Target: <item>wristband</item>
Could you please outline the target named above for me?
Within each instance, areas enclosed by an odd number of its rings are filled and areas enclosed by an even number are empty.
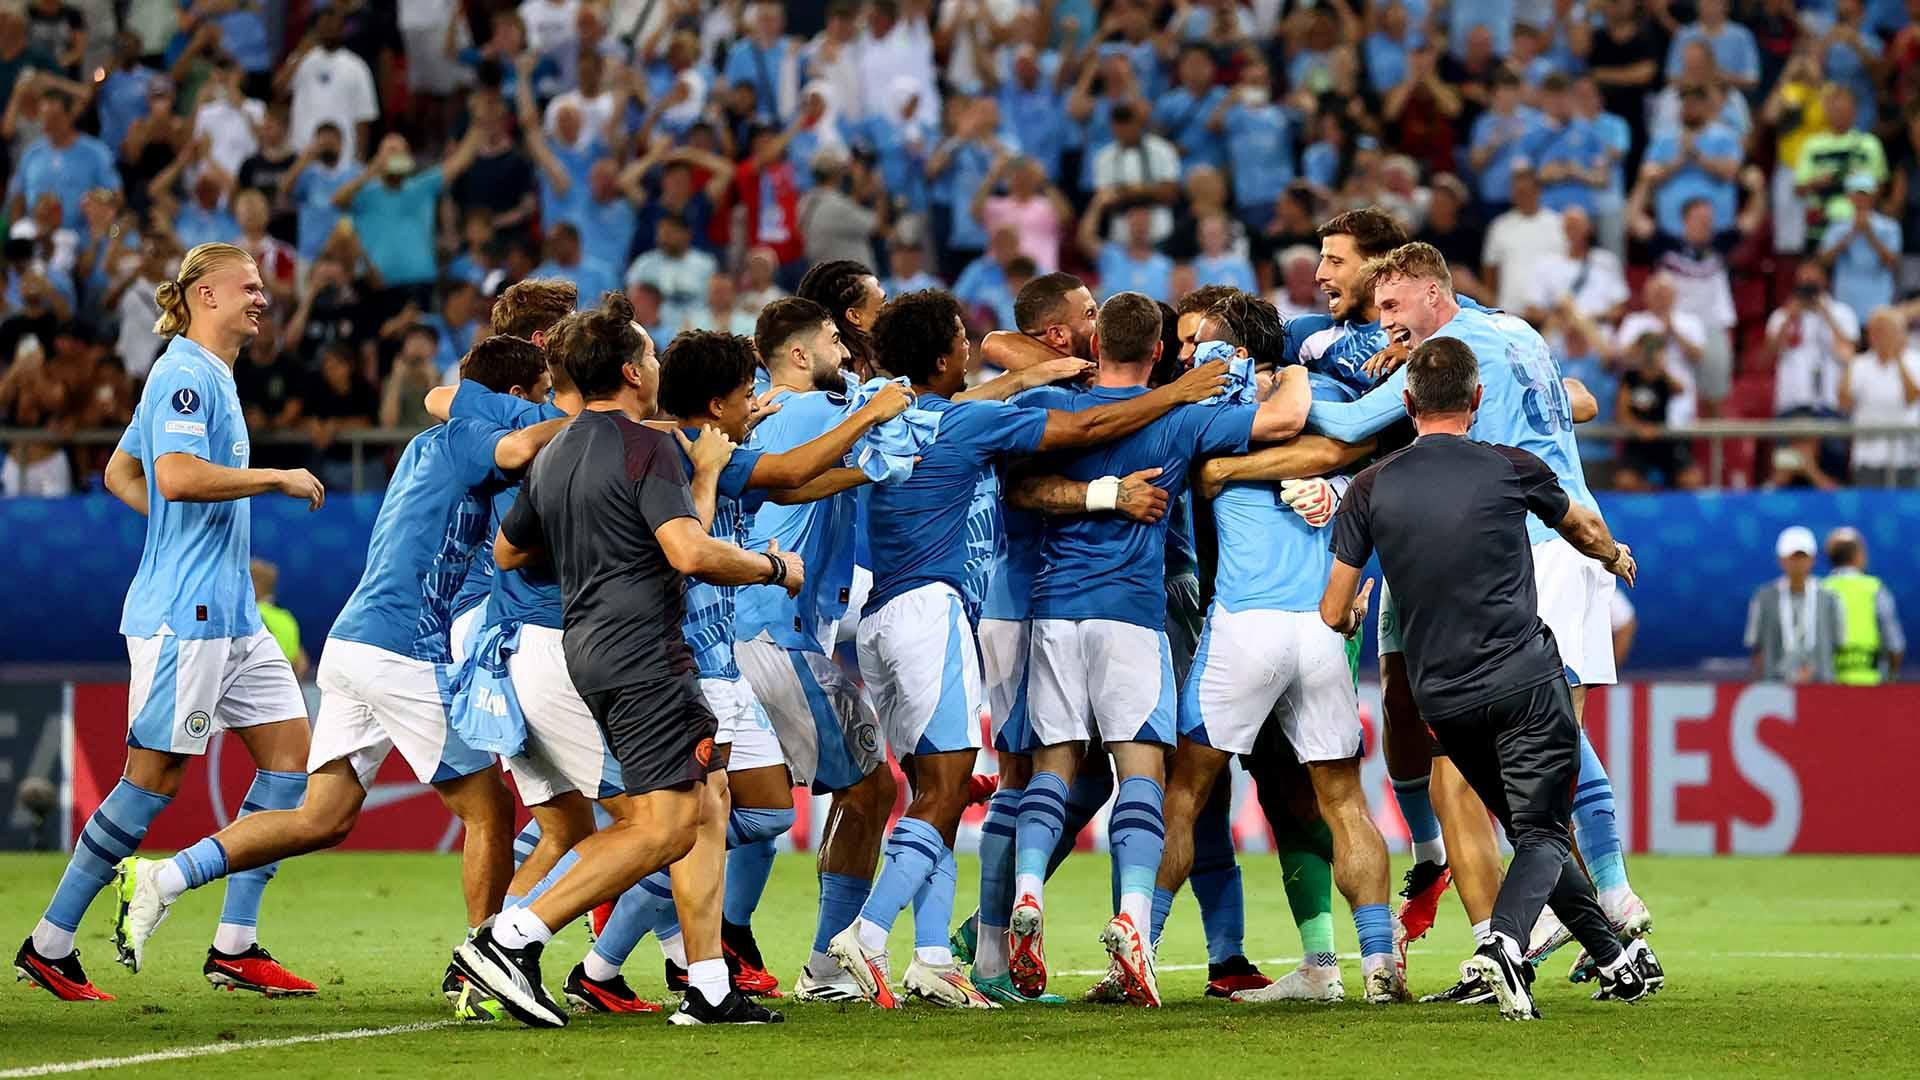
[[[1113,510],[1117,504],[1121,481],[1117,476],[1108,475],[1089,481],[1084,509],[1096,512]]]
[[[770,552],[761,552],[770,562],[771,574],[768,584],[773,585],[782,585],[787,578],[787,569],[783,561]]]

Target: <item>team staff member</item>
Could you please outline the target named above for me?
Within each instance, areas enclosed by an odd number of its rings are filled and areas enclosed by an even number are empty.
[[[1372,582],[1361,588],[1362,569],[1377,550],[1394,590],[1415,702],[1456,768],[1505,827],[1515,853],[1494,905],[1491,939],[1462,965],[1462,980],[1477,977],[1493,987],[1503,1015],[1515,1020],[1538,1017],[1529,992],[1533,969],[1522,957],[1532,927],[1547,903],[1598,963],[1602,996],[1634,1001],[1656,990],[1663,976],[1642,938],[1623,949],[1570,849],[1569,828],[1580,759],[1579,730],[1555,637],[1539,616],[1526,514],[1531,511],[1582,553],[1631,584],[1636,568],[1628,548],[1615,542],[1598,513],[1571,500],[1546,464],[1530,452],[1466,439],[1482,394],[1474,351],[1458,338],[1432,338],[1415,349],[1408,363],[1404,399],[1419,436],[1412,445],[1359,473],[1336,514],[1332,546],[1336,557],[1319,610],[1326,624],[1351,636],[1364,622]]]

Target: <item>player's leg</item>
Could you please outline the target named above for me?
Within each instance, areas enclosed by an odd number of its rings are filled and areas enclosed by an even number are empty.
[[[1344,993],[1334,946],[1332,833],[1319,813],[1310,778],[1276,720],[1268,720],[1253,753],[1242,758],[1256,784],[1256,792],[1274,836],[1289,908],[1302,942],[1302,960],[1299,967],[1264,987],[1233,990],[1233,1000],[1258,1002],[1284,1000],[1343,1001]]]
[[[1382,716],[1383,751],[1398,806],[1410,833],[1414,863],[1405,876],[1397,919],[1404,946],[1424,936],[1436,919],[1439,901],[1453,879],[1443,830],[1431,800],[1432,749],[1430,735],[1414,701],[1401,641],[1398,612],[1387,583],[1382,581],[1377,639],[1382,688]]]
[[[983,676],[998,768],[998,786],[988,801],[981,826],[979,899],[976,913],[957,927],[950,940],[957,958],[971,964],[974,984],[992,997],[1004,982],[1008,990],[1006,927],[1013,903],[1014,854],[1019,803],[1032,771],[1032,732],[1027,714],[1026,687],[1027,655],[1031,644],[1029,621],[984,619],[977,630]],[[1010,994],[995,1000],[1019,997]]]
[[[580,792],[571,790],[556,792],[546,801],[534,803],[521,783],[519,791],[533,820],[512,840],[516,864],[503,904],[513,906],[531,899],[540,882],[548,876],[565,854],[595,829],[591,800]],[[523,841],[534,840],[522,853]]]
[[[1075,777],[1085,753],[1085,741],[1090,732],[1091,712],[1084,661],[1081,654],[1079,624],[1068,620],[1032,621],[1028,673],[1028,714],[1033,740],[1032,771],[1021,798],[1016,823],[1014,904],[1009,916],[1008,939],[1010,980],[1019,993],[1031,999],[1045,993],[1047,977],[1044,949],[1045,884],[1061,848],[1071,849],[1067,833],[1069,778]]]
[[[1230,779],[1221,778],[1230,757],[1226,752],[1195,742],[1183,735],[1173,756],[1166,783],[1163,811],[1166,832],[1161,863],[1156,873],[1148,941],[1156,947],[1178,892],[1195,870],[1196,848],[1195,822],[1217,788],[1230,791]]]
[[[770,877],[778,836],[788,831],[795,820],[791,778],[767,715],[743,680],[727,680],[724,688],[732,714],[728,744],[720,748],[727,768],[731,805],[727,828],[727,863],[723,898],[722,945],[734,988],[744,994],[767,995],[777,992],[778,981],[767,969],[750,924]]]
[[[496,763],[487,767],[434,785],[443,802],[463,825],[462,862],[462,888],[469,928],[476,928],[499,912],[514,874],[511,857],[513,829],[513,801]]]

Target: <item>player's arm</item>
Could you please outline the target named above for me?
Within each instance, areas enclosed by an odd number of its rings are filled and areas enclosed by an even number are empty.
[[[500,569],[508,571],[521,570],[543,559],[545,555],[546,543],[543,526],[530,495],[531,478],[522,487],[514,503],[502,517],[494,539],[493,550],[494,559]]]
[[[1092,362],[1074,358],[1053,357],[1017,370],[1010,370],[984,383],[954,395],[953,401],[1004,401],[1021,392],[1041,386],[1078,378],[1093,370],[1095,366]]]
[[[862,436],[879,424],[897,417],[911,405],[914,396],[896,384],[882,388],[860,408],[831,430],[789,451],[762,455],[749,477],[748,486],[763,489],[795,489],[803,487],[838,466]]]
[[[108,491],[132,509],[144,516],[150,511],[143,464],[138,457],[116,448],[105,468],[103,482]]]
[[[310,510],[318,510],[324,502],[325,493],[320,481],[305,469],[279,470],[220,466],[186,452],[174,452],[161,455],[155,462],[155,484],[162,497],[172,502],[225,502],[263,494],[276,493],[308,500]]]
[[[1134,398],[1077,412],[1049,410],[1045,430],[1036,449],[1042,451],[1077,448],[1108,442],[1132,434],[1179,405],[1196,403],[1219,395],[1225,388],[1227,365],[1220,360],[1193,369],[1174,382]]]
[[[698,441],[690,440],[676,424],[671,430],[682,450],[693,464],[694,470],[689,480],[689,488],[696,517],[703,528],[710,530],[717,514],[719,479],[731,460],[737,446],[716,428],[707,425]]]
[[[453,404],[459,388],[456,384],[455,386],[438,386],[429,391],[425,397],[425,408],[428,413],[443,423],[451,418]]]
[[[509,571],[520,570],[538,561],[544,552],[538,548],[525,548],[515,544],[509,539],[504,526],[496,531],[493,547],[493,552],[496,564],[500,569]]]
[[[1615,540],[1602,517],[1597,511],[1572,502],[1550,469],[1536,456],[1524,450],[1508,447],[1496,447],[1498,451],[1510,461],[1527,508],[1584,555],[1597,561],[1631,587],[1635,582],[1636,567],[1629,548]]]
[[[1204,497],[1214,498],[1228,482],[1271,482],[1324,476],[1363,458],[1373,451],[1375,443],[1371,438],[1350,444],[1319,435],[1303,434],[1278,444],[1243,455],[1213,458],[1202,463],[1195,484]]]
[[[797,593],[804,582],[804,563],[798,553],[779,551],[777,542],[771,542],[765,552],[752,552],[714,538],[692,517],[682,516],[670,520],[655,528],[654,535],[672,566],[683,574],[714,585],[741,585],[766,584],[781,585],[792,595]]]
[[[1312,399],[1307,369],[1301,365],[1291,365],[1281,372],[1274,388],[1261,403],[1255,415],[1249,441],[1264,443],[1279,442],[1293,438],[1303,429]]]
[[[1362,583],[1363,570],[1336,558],[1332,564],[1328,582],[1320,604],[1320,613],[1325,624],[1344,636],[1352,637],[1363,624],[1368,610],[1373,583],[1371,578]]]
[[[1059,357],[1055,350],[1043,342],[1017,331],[997,330],[986,335],[980,346],[980,358],[1010,374]]]
[[[768,492],[768,501],[782,505],[800,504],[818,501],[861,486],[871,481],[862,469],[841,467],[830,469],[804,484],[793,488],[777,489]]]
[[[1079,481],[1060,476],[1020,475],[1009,479],[1008,500],[1016,508],[1049,516],[1068,516],[1092,513],[1115,512],[1141,523],[1152,524],[1165,516],[1170,504],[1170,492],[1152,483],[1164,471],[1157,467],[1135,472],[1123,477],[1104,477],[1091,481]]]
[[[494,451],[494,463],[502,472],[514,473],[525,469],[544,446],[564,428],[571,418],[563,417],[545,421],[504,435],[496,444]]]
[[[1597,399],[1581,380],[1567,377],[1562,379],[1569,401],[1571,418],[1575,424],[1587,423],[1597,418],[1599,411]]]
[[[1356,443],[1376,435],[1406,415],[1402,396],[1406,385],[1406,372],[1403,368],[1353,402],[1319,401],[1310,403],[1304,427],[1343,442]]]

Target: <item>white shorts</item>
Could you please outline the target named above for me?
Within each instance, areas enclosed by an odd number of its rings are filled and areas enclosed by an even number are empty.
[[[1032,730],[1028,714],[1027,677],[1032,624],[1025,620],[996,620],[982,619],[977,632],[994,749],[999,752],[1028,753],[1033,749]]]
[[[860,620],[857,641],[861,672],[871,693],[880,724],[897,756],[977,750],[981,747],[982,682],[977,645],[959,593],[947,584],[933,583],[903,593]]]
[[[562,630],[523,624],[519,632],[519,649],[509,657],[508,670],[526,727],[526,752],[507,760],[522,802],[529,806],[541,805],[566,791],[576,791],[591,799],[609,798],[625,791],[618,762],[607,747],[600,728],[572,682],[564,657]]]
[[[1609,685],[1617,682],[1612,642],[1612,610],[1616,579],[1597,562],[1584,556],[1562,537],[1556,536],[1532,546],[1539,617],[1551,628],[1572,685]]]
[[[1318,613],[1259,610],[1230,612],[1216,603],[1209,613],[1180,702],[1179,733],[1200,744],[1233,754],[1249,754],[1274,705],[1280,704],[1279,720],[1301,763],[1337,761],[1360,756],[1362,744],[1357,695],[1343,637],[1326,626]]]
[[[859,614],[863,609],[870,593],[873,579],[869,568],[854,565],[845,614],[839,619],[834,631],[834,643],[856,643]]]
[[[1380,580],[1377,604],[1378,611],[1377,628],[1377,654],[1384,655],[1404,652],[1397,609],[1393,601],[1388,582],[1383,576]]]
[[[718,721],[715,744],[731,747],[727,770],[738,771],[784,765],[784,759],[770,721],[745,679],[703,678],[698,681],[704,698]]]
[[[473,749],[459,739],[449,723],[454,670],[449,664],[418,660],[362,643],[330,637],[325,644],[315,680],[322,694],[308,756],[309,773],[337,760],[346,760],[367,790],[388,753],[397,749],[422,783],[441,783],[481,771],[495,763],[492,755]]]
[[[449,651],[455,668],[461,667],[472,653],[484,624],[488,605],[485,599],[452,618],[449,629]]]
[[[736,661],[771,723],[794,783],[822,793],[841,791],[853,786],[886,761],[876,719],[860,692],[829,655],[788,649],[762,637],[735,644]]]
[[[291,667],[271,633],[263,629],[247,637],[183,640],[171,634],[126,639],[130,662],[128,746],[149,750],[192,755],[204,754],[213,729],[235,729],[307,717],[306,704]]]
[[[1164,630],[1113,620],[1074,620],[1034,619],[1028,678],[1028,710],[1035,746],[1051,746],[1098,737],[1107,742],[1144,742],[1173,745],[1176,733],[1176,687],[1170,642]]]

